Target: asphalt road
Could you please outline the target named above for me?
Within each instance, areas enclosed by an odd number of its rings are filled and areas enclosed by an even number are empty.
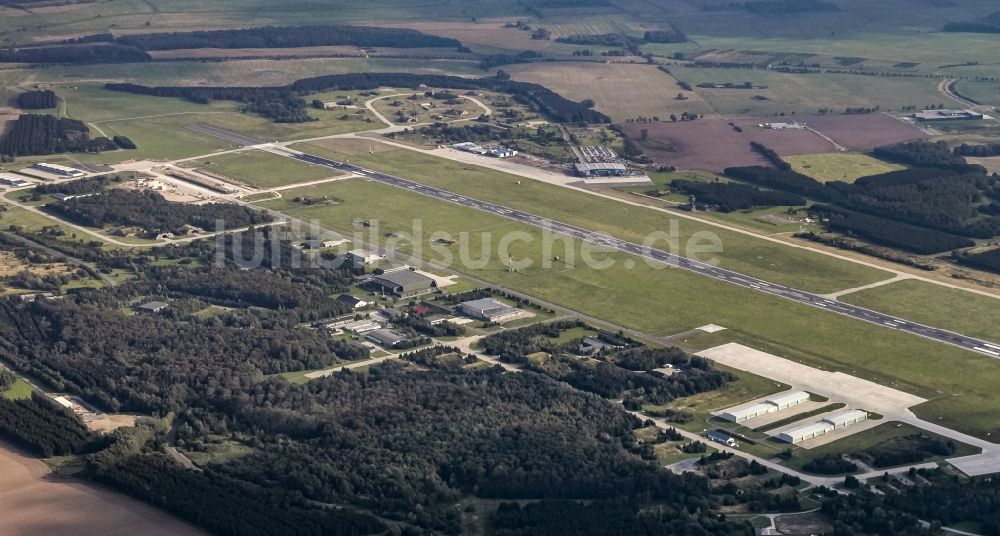
[[[875,311],[836,301],[789,287],[771,283],[749,276],[676,255],[665,251],[651,248],[504,206],[471,198],[383,173],[305,153],[290,153],[291,157],[308,163],[355,174],[382,183],[448,202],[483,211],[533,226],[549,228],[553,231],[680,268],[711,278],[872,323],[939,341],[1000,359],[1000,345],[938,328],[924,325]]]

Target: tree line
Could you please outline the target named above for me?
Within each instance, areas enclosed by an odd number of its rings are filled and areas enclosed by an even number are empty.
[[[978,268],[983,269],[997,273],[1000,273],[1000,248],[977,253],[972,253],[961,255],[958,259],[959,263]]]
[[[794,193],[772,190],[764,190],[739,183],[705,182],[676,179],[671,182],[671,188],[682,193],[696,197],[697,204],[712,205],[716,206],[719,211],[727,213],[759,206],[803,206],[808,203],[804,198]]]

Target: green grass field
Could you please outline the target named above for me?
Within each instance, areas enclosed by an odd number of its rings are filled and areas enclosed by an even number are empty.
[[[822,182],[837,181],[852,183],[858,178],[905,169],[904,166],[888,163],[859,153],[828,153],[824,154],[802,155],[783,157],[795,171],[811,177]]]
[[[718,256],[723,267],[806,290],[824,293],[843,288],[849,288],[885,279],[888,273],[852,263],[791,248],[782,244],[771,242],[646,208],[640,208],[582,192],[517,177],[493,170],[426,155],[403,149],[389,148],[370,154],[355,142],[346,143],[342,140],[326,140],[300,145],[295,148],[397,174],[406,178],[484,200],[498,203],[640,243],[656,230],[668,232],[676,225],[678,241],[683,247],[694,236],[718,236],[724,249]],[[668,247],[661,240],[660,247]]]
[[[448,263],[457,271],[625,326],[661,336],[684,332],[712,322],[729,328],[713,343],[738,342],[827,370],[837,370],[908,391],[932,400],[916,410],[924,418],[936,419],[982,437],[1000,434],[1000,393],[996,392],[993,379],[1000,373],[1000,361],[917,337],[715,281],[682,271],[654,267],[621,252],[596,255],[613,264],[605,269],[587,268],[582,262],[567,263],[570,254],[581,259],[579,241],[555,244],[563,262],[544,268],[542,262],[553,257],[543,251],[538,230],[496,216],[442,202],[369,181],[351,180],[290,190],[283,199],[261,203],[268,208],[284,211],[307,221],[315,218],[333,229],[348,234],[356,233],[355,221],[378,220],[378,228],[362,230],[363,240],[386,245],[390,234],[400,237],[411,231],[414,218],[421,221],[424,237],[419,240],[396,240],[398,251],[409,253],[420,243],[422,258]],[[499,238],[517,232],[524,239],[510,244],[509,253],[515,260],[532,259],[535,265],[513,272],[507,270],[506,256],[496,254]],[[330,195],[344,200],[337,205],[305,206],[291,202],[290,196]],[[459,240],[451,247],[428,244],[433,231],[444,231]]]
[[[242,153],[230,153],[198,161],[198,165],[202,168],[240,181],[258,188],[269,188],[322,179],[338,175],[329,169],[313,166],[263,151],[250,151]]]
[[[0,396],[6,399],[11,400],[30,398],[32,390],[31,385],[22,379],[18,378],[7,390],[0,392]]]
[[[992,298],[917,280],[906,280],[845,295],[840,300],[848,303],[882,311],[923,323],[994,341],[1000,344],[1000,298]]]

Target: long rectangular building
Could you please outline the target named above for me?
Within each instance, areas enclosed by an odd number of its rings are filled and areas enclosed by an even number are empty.
[[[720,415],[723,419],[733,422],[740,423],[758,417],[783,410],[810,401],[810,396],[807,392],[799,390],[793,390],[774,395],[761,402],[745,406],[738,406],[727,410]]]
[[[853,409],[840,412],[827,416],[819,421],[787,429],[778,435],[779,439],[793,444],[817,437],[836,430],[842,429],[857,423],[867,420],[868,416],[867,412],[860,410]]]

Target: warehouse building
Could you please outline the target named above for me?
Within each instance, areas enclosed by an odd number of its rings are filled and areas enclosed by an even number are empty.
[[[740,423],[754,418],[784,410],[794,406],[808,402],[811,396],[806,392],[799,390],[794,390],[777,394],[761,402],[750,405],[731,408],[723,412],[719,417],[736,423]]]
[[[784,431],[778,435],[778,439],[790,443],[794,444],[814,438],[836,430],[842,429],[857,423],[867,420],[868,414],[861,410],[847,410],[829,416],[819,421],[791,428]]]
[[[919,121],[938,121],[961,120],[981,120],[985,118],[984,114],[969,110],[938,109],[926,110],[913,114],[913,117]]]
[[[624,164],[616,163],[576,163],[575,168],[578,175],[585,178],[594,177],[623,176],[627,174],[628,170]]]
[[[14,175],[4,174],[0,174],[0,185],[4,186],[13,187],[23,187],[31,185],[31,182],[24,179],[20,177]]]
[[[68,177],[84,177],[84,172],[74,168],[59,165],[40,162],[32,165],[32,168],[37,170],[56,175]]]
[[[366,333],[366,339],[384,348],[391,349],[408,340],[407,336],[391,329],[377,329]]]
[[[464,302],[458,305],[458,311],[467,316],[480,320],[499,323],[515,319],[523,315],[523,310],[509,306],[492,298],[482,299]]]
[[[403,270],[395,272],[386,273],[374,277],[368,284],[369,288],[382,295],[390,295],[398,297],[409,297],[429,292],[437,288],[436,282],[428,277],[410,270]]]

